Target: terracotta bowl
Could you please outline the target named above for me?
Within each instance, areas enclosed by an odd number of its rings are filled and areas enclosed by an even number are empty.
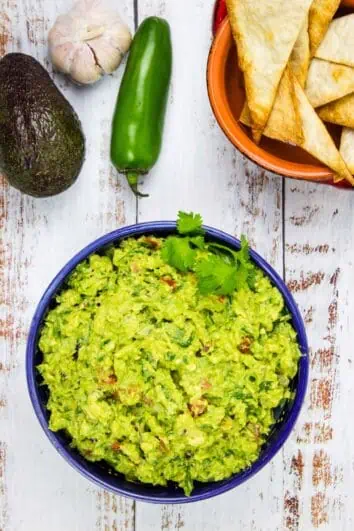
[[[259,146],[254,143],[249,128],[240,123],[239,119],[245,100],[245,93],[243,81],[243,75],[238,66],[237,53],[228,18],[226,18],[220,26],[211,49],[208,62],[207,77],[209,98],[217,121],[229,139],[240,152],[263,168],[284,176],[305,180],[333,184],[333,172],[300,148],[277,141],[263,137]],[[340,135],[340,128],[334,126],[329,129],[338,146]],[[354,8],[354,0],[347,0],[346,5],[351,4]],[[347,183],[340,183],[340,186],[347,186]]]

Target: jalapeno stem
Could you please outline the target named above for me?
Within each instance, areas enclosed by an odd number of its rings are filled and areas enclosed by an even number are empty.
[[[131,189],[136,196],[139,197],[149,197],[149,195],[148,194],[144,194],[138,191],[138,180],[140,176],[140,174],[135,172],[130,172],[128,173],[127,174],[127,179]]]

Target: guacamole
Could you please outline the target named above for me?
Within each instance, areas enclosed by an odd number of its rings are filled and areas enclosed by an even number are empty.
[[[204,295],[198,290],[195,274],[190,271],[183,273],[168,265],[162,256],[163,239],[144,237],[138,239],[127,239],[120,246],[92,256],[77,267],[46,317],[39,343],[44,360],[38,368],[49,391],[50,430],[65,430],[73,445],[89,461],[104,461],[129,480],[158,485],[174,482],[190,495],[195,481],[210,482],[224,479],[247,468],[257,459],[275,421],[274,410],[293,395],[288,385],[297,373],[300,354],[296,334],[290,323],[282,296],[260,269],[255,267],[253,284],[226,296],[214,294]],[[208,250],[197,249],[197,259],[201,260]]]

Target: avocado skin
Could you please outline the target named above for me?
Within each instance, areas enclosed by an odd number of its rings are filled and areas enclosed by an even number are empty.
[[[85,140],[79,118],[70,104],[54,84],[46,70],[33,57],[19,53],[11,53],[0,59],[0,170],[11,185],[26,194],[36,197],[47,197],[63,192],[75,182],[83,165],[85,154]]]

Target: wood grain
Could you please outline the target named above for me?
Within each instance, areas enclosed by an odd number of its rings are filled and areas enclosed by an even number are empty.
[[[55,81],[79,113],[87,138],[87,158],[80,180],[67,192],[52,199],[40,200],[24,197],[1,180],[0,187],[1,232],[0,249],[1,278],[0,375],[0,531],[176,531],[266,531],[353,530],[352,490],[354,475],[354,434],[351,420],[354,397],[351,317],[354,313],[354,227],[353,196],[350,192],[283,179],[264,172],[244,159],[227,141],[215,122],[207,97],[205,74],[207,56],[211,41],[211,17],[214,0],[137,0],[139,20],[154,14],[166,17],[171,24],[174,48],[174,72],[162,155],[155,169],[146,178],[142,189],[150,194],[150,198],[136,202],[122,177],[112,170],[109,160],[110,123],[122,70],[91,88],[77,88],[61,75],[53,72],[47,56],[46,35],[56,16],[70,8],[71,0],[3,0],[0,6],[0,55],[14,50],[32,54],[48,68]],[[184,506],[156,506],[131,502],[98,489],[79,476],[53,450],[34,417],[25,386],[24,363],[25,343],[30,320],[41,293],[58,270],[76,252],[99,235],[136,220],[173,219],[180,208],[200,212],[208,223],[238,236],[246,234],[254,246],[286,279],[305,317],[311,346],[311,382],[306,404],[295,431],[284,448],[268,466],[249,482],[234,491],[206,502]],[[116,4],[132,27],[134,22],[134,2],[122,0]]]
[[[289,520],[288,529],[352,529],[353,512],[346,501],[352,495],[353,469],[349,463],[353,454],[352,441],[352,429],[346,418],[350,408],[351,384],[353,375],[350,339],[353,329],[349,324],[352,313],[353,271],[353,196],[351,192],[345,192],[310,184],[287,181],[285,198],[286,272],[289,287],[293,290],[302,311],[305,316],[311,349],[311,378],[307,403],[294,435],[298,442],[297,458],[301,455],[302,481],[293,485],[290,494],[298,508]],[[287,444],[284,451],[286,468],[290,470],[295,457]]]
[[[0,52],[19,51],[33,55],[52,72],[56,83],[73,105],[82,120],[87,142],[87,153],[85,165],[78,181],[70,190],[55,198],[39,200],[23,196],[1,180],[1,240],[2,294],[0,372],[0,523],[1,531],[15,530],[32,531],[46,530],[57,531],[67,530],[128,531],[134,529],[134,503],[103,492],[93,487],[68,466],[55,452],[43,435],[30,406],[25,383],[24,370],[25,341],[31,317],[41,294],[52,278],[71,256],[95,238],[124,224],[134,223],[136,216],[136,203],[127,187],[112,170],[109,159],[110,122],[123,68],[94,87],[86,88],[76,87],[61,75],[53,72],[47,56],[46,36],[49,28],[58,14],[65,12],[73,3],[68,0],[10,0],[0,5]],[[134,15],[131,1],[120,1],[120,10],[132,28]]]

